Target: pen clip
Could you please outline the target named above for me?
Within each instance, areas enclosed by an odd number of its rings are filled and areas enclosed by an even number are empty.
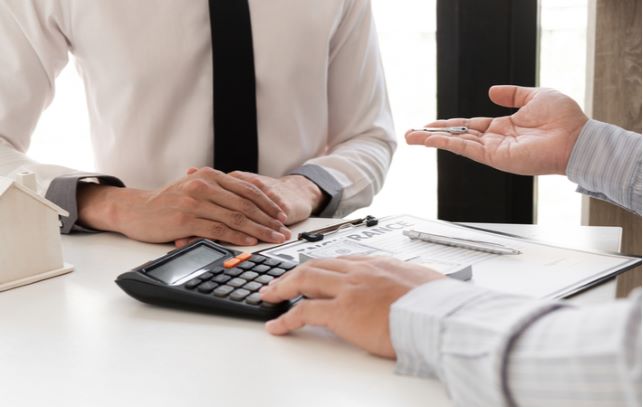
[[[367,227],[376,226],[380,221],[374,216],[369,215],[365,217],[356,219],[339,224],[330,226],[323,228],[306,232],[302,232],[298,234],[298,240],[305,240],[309,242],[315,242],[322,241],[326,235],[338,232],[347,228],[351,228],[363,225]]]

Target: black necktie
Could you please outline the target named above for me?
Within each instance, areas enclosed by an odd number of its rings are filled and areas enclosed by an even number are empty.
[[[258,168],[257,117],[254,60],[251,22],[248,0],[209,0],[213,63],[214,114],[214,164],[216,169],[226,172],[238,170],[256,173]]]

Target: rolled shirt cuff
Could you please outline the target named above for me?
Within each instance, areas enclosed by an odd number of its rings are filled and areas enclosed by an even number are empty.
[[[412,290],[393,304],[389,316],[389,323],[391,340],[397,356],[396,372],[400,374],[444,378],[449,365],[445,358],[457,358],[470,360],[479,359],[479,366],[490,366],[489,373],[495,377],[489,379],[497,386],[505,386],[507,355],[516,339],[527,327],[542,316],[565,305],[561,302],[542,300],[496,292],[480,286],[451,279],[443,279],[425,284]]]
[[[309,180],[317,185],[327,198],[327,204],[319,212],[313,215],[325,218],[333,217],[337,210],[341,201],[343,194],[343,189],[341,185],[329,172],[319,165],[310,164],[306,164],[289,172],[289,175],[300,175],[305,177]]]
[[[397,356],[396,372],[400,374],[411,375],[423,377],[439,377],[441,340],[443,327],[442,320],[466,304],[478,297],[485,295],[487,290],[468,283],[447,279],[443,279],[428,283],[414,289],[396,301],[391,307],[389,321],[391,340]]]
[[[641,214],[641,135],[628,131],[616,126],[594,120],[589,120],[582,129],[571,153],[566,172],[569,179],[579,185],[578,192],[611,202]]]
[[[74,232],[95,232],[95,230],[83,227],[77,224],[78,220],[77,190],[79,182],[86,182],[90,181],[105,185],[120,187],[126,186],[121,180],[115,177],[107,175],[88,173],[73,173],[60,176],[52,180],[46,193],[46,198],[69,212],[69,217],[62,217],[61,233],[66,234]]]

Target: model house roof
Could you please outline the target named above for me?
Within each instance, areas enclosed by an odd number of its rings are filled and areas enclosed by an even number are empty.
[[[56,212],[60,215],[65,217],[70,216],[68,212],[26,187],[10,178],[0,176],[0,198],[12,187],[13,187],[19,190],[50,209]]]

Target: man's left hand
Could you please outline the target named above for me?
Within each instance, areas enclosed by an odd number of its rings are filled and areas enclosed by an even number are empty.
[[[229,175],[253,184],[261,190],[279,206],[286,213],[287,217],[285,224],[289,225],[294,224],[309,218],[312,214],[317,213],[323,204],[325,199],[324,195],[317,185],[303,176],[297,175],[289,175],[279,178],[274,178],[246,172],[236,171],[229,174]]]
[[[422,266],[403,262],[392,258],[378,257],[343,257],[335,259],[312,260],[305,263],[261,290],[262,299],[266,301],[276,303],[303,295],[306,299],[299,301],[291,310],[274,320],[268,322],[265,327],[271,334],[282,335],[307,325],[324,326],[342,338],[376,355],[391,358],[395,358],[389,330],[389,318],[390,306],[398,299],[414,288],[428,282],[447,277]]]

